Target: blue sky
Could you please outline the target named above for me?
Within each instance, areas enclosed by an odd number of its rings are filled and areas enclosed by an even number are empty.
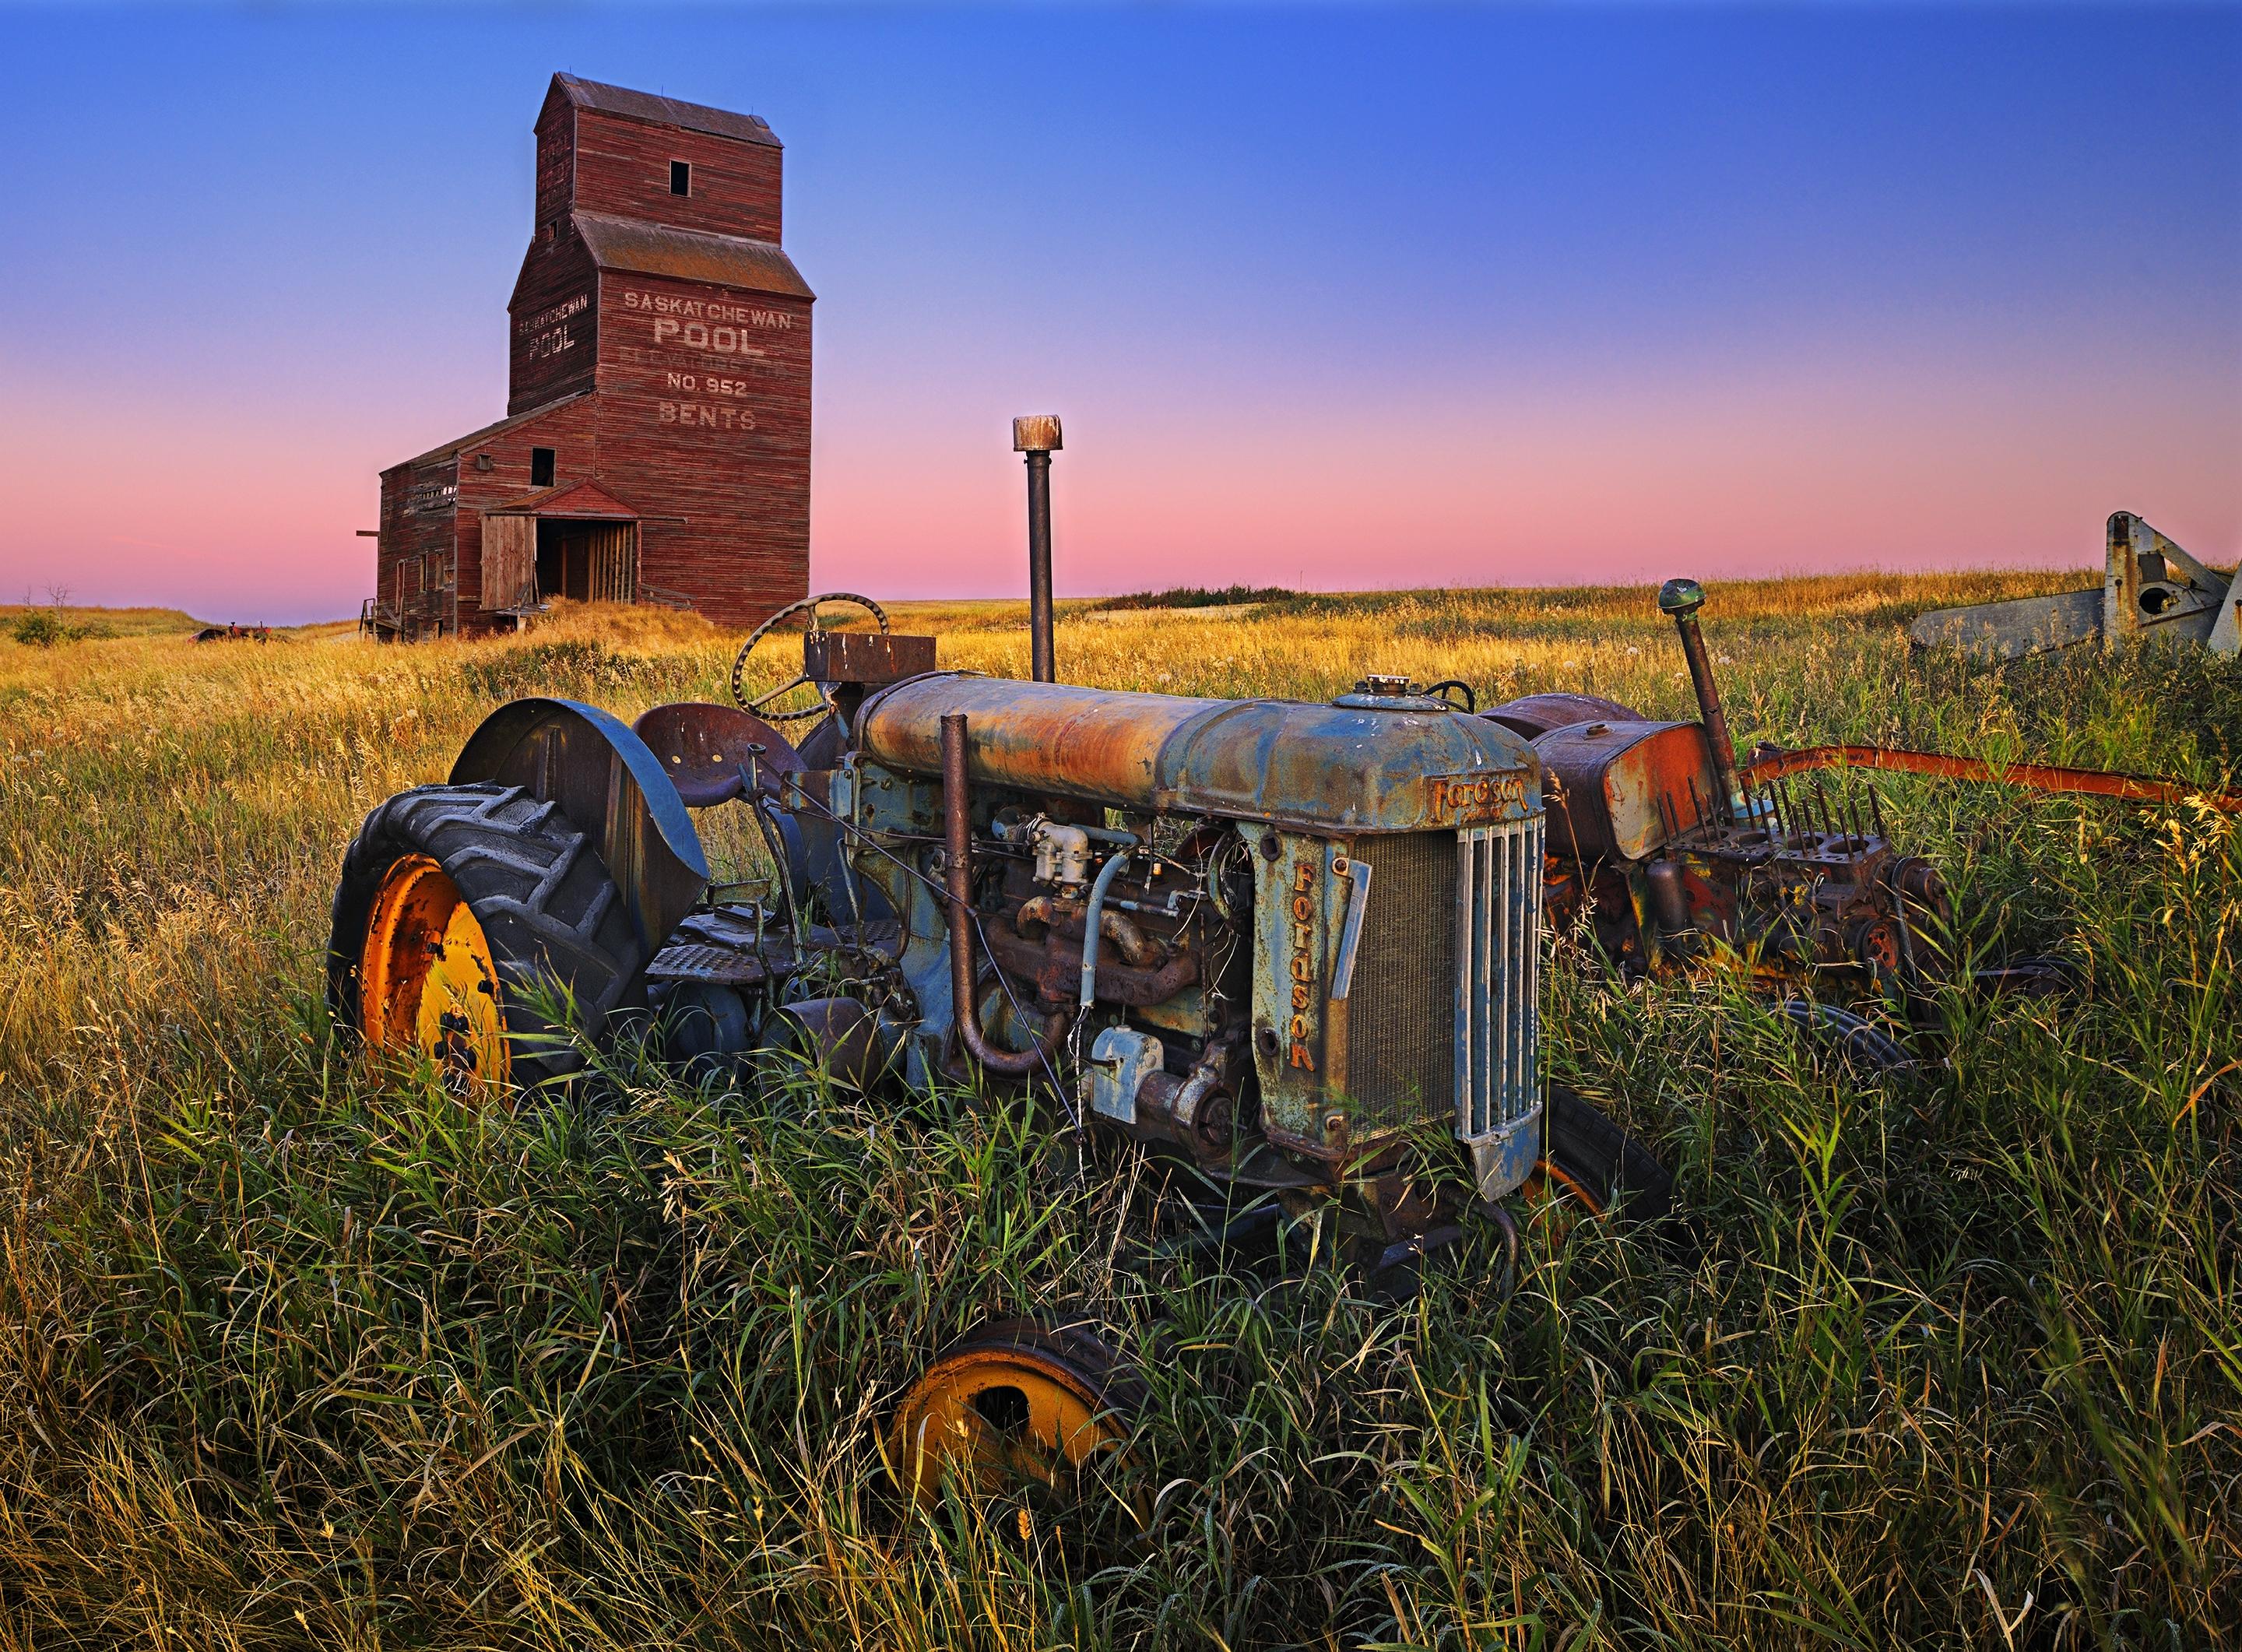
[[[370,579],[375,471],[503,409],[506,300],[529,229],[532,118],[554,69],[765,115],[788,145],[788,247],[818,292],[814,580],[903,594],[1008,593],[1017,582],[1017,480],[1004,421],[1016,411],[1063,412],[1060,588],[1079,592],[1217,577],[1343,587],[1659,574],[1678,555],[1708,575],[1832,565],[2094,561],[2108,510],[2138,509],[2202,556],[2232,560],[2242,520],[2242,9],[2042,8],[601,9],[598,7],[0,11],[0,488],[18,505],[0,530],[0,600],[61,580],[89,599],[174,601],[213,617],[293,619],[350,611]]]

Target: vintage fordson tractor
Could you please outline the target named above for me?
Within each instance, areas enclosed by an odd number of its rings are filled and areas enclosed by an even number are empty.
[[[1537,997],[1544,881],[1542,767],[1519,734],[1396,679],[1373,677],[1328,705],[1124,693],[935,669],[932,639],[822,629],[812,618],[803,672],[828,716],[799,748],[746,708],[664,704],[628,726],[587,704],[532,698],[500,706],[467,741],[446,782],[404,791],[374,809],[347,850],[334,907],[329,993],[339,1020],[374,1050],[430,1062],[463,1091],[495,1093],[568,1072],[579,1047],[551,1024],[565,996],[582,1038],[604,1037],[621,1011],[648,1011],[672,1058],[706,1071],[785,1044],[853,1087],[973,1080],[1055,1093],[1053,1118],[1144,1143],[1239,1201],[1340,1209],[1354,1253],[1389,1269],[1455,1236],[1461,1217],[1539,1181],[1598,1209],[1623,1193],[1662,1199],[1664,1173],[1609,1122],[1541,1076]],[[913,1481],[1034,1441],[1071,1460],[1105,1441],[1114,1362],[1084,1334],[1008,1325],[937,1361],[901,1407]],[[695,814],[715,809],[750,813],[786,874],[750,898],[713,883]]]

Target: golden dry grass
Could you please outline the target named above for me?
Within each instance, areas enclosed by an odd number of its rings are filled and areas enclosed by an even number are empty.
[[[1328,1267],[1282,1291],[1185,1269],[1149,1277],[1114,1265],[1138,1198],[1129,1155],[1100,1156],[1084,1181],[1041,1124],[930,1097],[876,1113],[811,1095],[696,1093],[624,1061],[592,1095],[520,1117],[467,1115],[439,1091],[371,1085],[329,1037],[317,998],[327,902],[344,842],[376,801],[442,774],[473,723],[511,695],[562,692],[630,715],[659,699],[722,696],[735,638],[688,614],[570,611],[523,639],[385,649],[332,627],[220,649],[157,635],[0,652],[0,1648],[161,1647],[2217,1645],[2242,1626],[2242,1322],[2238,1322],[2242,846],[2224,818],[1895,783],[1894,828],[1947,870],[1978,947],[2063,952],[2095,980],[2082,1006],[1947,1003],[1953,1061],[1910,1084],[1865,1090],[1816,1071],[1763,1011],[1717,983],[1615,991],[1559,972],[1544,1008],[1550,1067],[1600,1098],[1675,1165],[1702,1245],[1688,1255],[1589,1226],[1535,1248],[1507,1300],[1482,1242],[1407,1309],[1371,1303]],[[1872,739],[2233,781],[2242,756],[2242,672],[2212,661],[2080,655],[1990,671],[1906,654],[1901,628],[1918,608],[2075,584],[2073,575],[1848,576],[1713,587],[1706,620],[1742,740]],[[1687,678],[1644,588],[1298,597],[1240,612],[1061,609],[1059,661],[1070,681],[1191,694],[1326,695],[1372,670],[1470,679],[1485,699],[1569,688],[1685,715]],[[1162,1350],[1138,1448],[1148,1536],[1111,1508],[1055,1523],[998,1503],[908,1520],[878,1490],[876,1418],[933,1346],[995,1311],[1087,1304]],[[1024,604],[913,604],[897,622],[942,633],[945,664],[1024,671]]]

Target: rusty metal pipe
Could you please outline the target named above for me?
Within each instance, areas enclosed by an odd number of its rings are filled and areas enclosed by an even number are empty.
[[[1751,759],[1747,770],[1754,780],[1771,780],[1797,773],[1824,769],[1859,768],[1990,782],[2052,793],[2091,795],[2125,800],[2175,803],[2198,797],[2222,812],[2242,815],[2242,796],[2212,791],[2177,782],[2129,774],[2024,763],[1993,765],[1982,761],[1942,754],[1856,745],[1833,745],[1789,750],[1763,748]]]
[[[1060,423],[1056,415],[1030,415],[1015,419],[1013,425],[1015,449],[1024,453],[1028,483],[1027,495],[1031,644],[1031,680],[1041,682],[1056,682],[1053,633],[1051,473],[1051,453],[1062,447]]]
[[[1702,587],[1695,580],[1675,579],[1664,582],[1658,594],[1659,608],[1675,621],[1719,782],[1723,789],[1723,804],[1731,820],[1742,825],[1749,820],[1742,797],[1735,753],[1696,615],[1704,601]]]
[[[1109,905],[1099,910],[1099,932],[1104,938],[1116,944],[1128,964],[1138,968],[1157,968],[1167,959],[1168,949],[1162,941],[1145,933],[1138,924]],[[1024,903],[1013,919],[1015,930],[1024,940],[1037,941],[1060,916],[1051,896],[1037,896]]]
[[[963,714],[949,714],[941,722],[949,929],[952,979],[953,1017],[963,1047],[990,1072],[1016,1077],[1030,1075],[1048,1066],[1064,1033],[1064,1017],[1051,1014],[1035,1048],[1021,1052],[999,1050],[989,1043],[981,1031],[971,908],[971,829],[966,754],[968,718]]]

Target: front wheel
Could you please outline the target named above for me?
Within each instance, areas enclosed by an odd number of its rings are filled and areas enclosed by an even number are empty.
[[[1546,1105],[1543,1152],[1522,1191],[1534,1205],[1568,1205],[1580,1212],[1598,1219],[1618,1209],[1635,1220],[1655,1221],[1669,1213],[1673,1195],[1672,1176],[1651,1152],[1602,1112],[1567,1087],[1552,1085]]]
[[[992,1324],[952,1345],[905,1391],[893,1420],[889,1446],[892,1467],[906,1495],[922,1509],[936,1504],[945,1487],[986,1494],[1037,1486],[1064,1497],[1080,1476],[1122,1451],[1146,1391],[1118,1351],[1090,1326],[1079,1323],[1054,1326],[1022,1319]]]

